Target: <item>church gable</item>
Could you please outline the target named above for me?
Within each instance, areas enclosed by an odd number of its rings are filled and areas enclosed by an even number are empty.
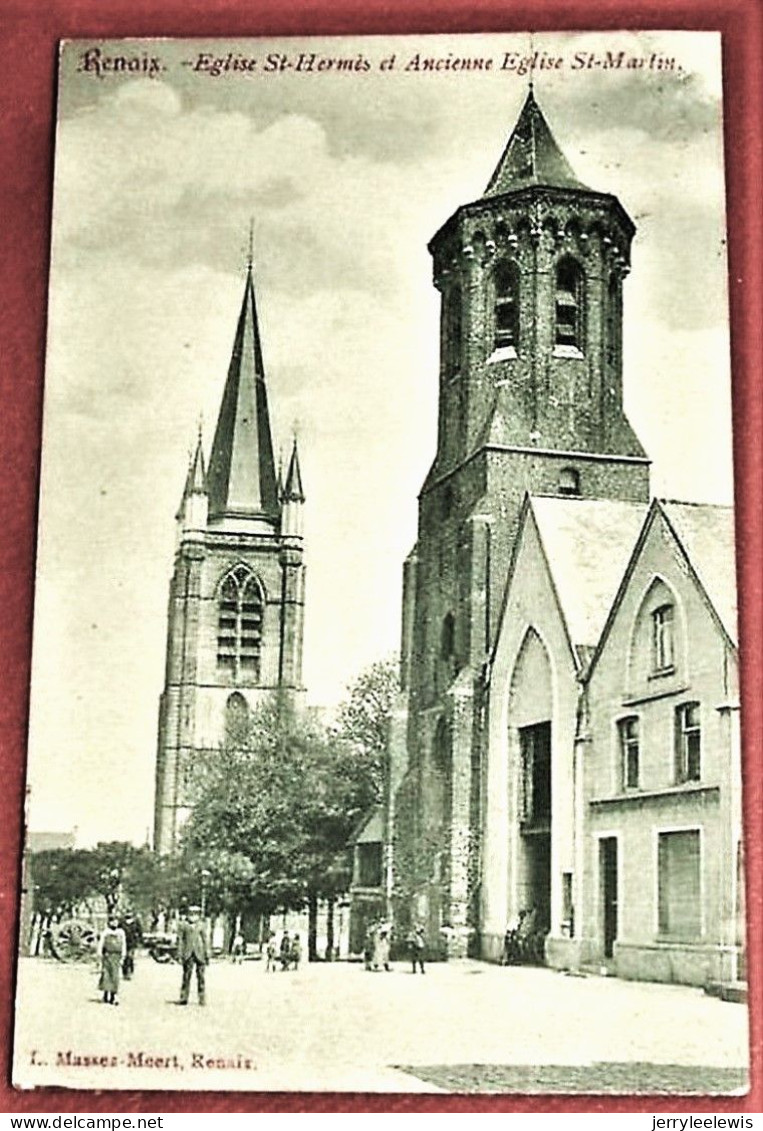
[[[491,697],[495,688],[500,687],[504,695],[527,632],[531,630],[544,639],[554,655],[554,668],[565,666],[574,674],[575,660],[573,646],[545,551],[542,543],[532,500],[528,497],[523,511],[512,568],[507,581],[500,621],[491,660]]]

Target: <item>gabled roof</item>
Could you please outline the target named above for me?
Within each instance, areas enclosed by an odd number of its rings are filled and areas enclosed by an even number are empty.
[[[737,602],[735,545],[733,508],[726,506],[680,502],[672,500],[658,500],[658,504],[684,551],[699,582],[731,642],[737,643]]]
[[[207,479],[211,515],[244,514],[278,518],[279,508],[276,475],[268,410],[264,370],[251,265],[247,272],[244,295],[211,453]]]
[[[384,811],[381,805],[377,805],[364,813],[358,821],[347,844],[376,843],[384,841]]]
[[[648,508],[646,503],[611,500],[532,496],[530,504],[570,639],[582,665],[586,662],[599,639]]]
[[[493,197],[535,185],[588,190],[577,178],[556,141],[531,89],[528,94],[519,117],[505,149],[484,193],[484,197]]]

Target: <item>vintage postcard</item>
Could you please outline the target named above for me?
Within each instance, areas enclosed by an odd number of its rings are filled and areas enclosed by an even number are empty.
[[[18,1088],[477,1093],[743,1094],[748,1082],[747,972],[726,237],[720,35],[708,32],[618,32],[309,39],[65,41],[60,56],[25,849],[12,1080]]]

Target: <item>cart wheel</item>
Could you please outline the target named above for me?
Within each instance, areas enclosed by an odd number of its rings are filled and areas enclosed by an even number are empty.
[[[96,932],[90,925],[73,920],[62,922],[51,934],[51,948],[56,958],[61,961],[68,962],[78,961],[95,953],[96,947]]]

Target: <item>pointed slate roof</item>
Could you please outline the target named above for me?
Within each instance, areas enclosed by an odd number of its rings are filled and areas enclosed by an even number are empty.
[[[179,507],[175,517],[179,520],[183,518],[186,501],[192,493],[207,494],[207,484],[205,464],[203,452],[201,429],[200,429],[194,455],[189,457],[189,464]]]
[[[295,438],[282,496],[284,502],[291,501],[304,502],[305,498],[302,483],[297,444],[297,440]]]
[[[556,141],[531,89],[528,94],[518,120],[484,194],[488,198],[536,185],[588,190],[576,177],[571,167]]]
[[[213,442],[207,479],[211,515],[252,515],[277,518],[279,511],[277,486],[252,270],[249,265],[230,364]]]
[[[197,493],[206,493],[207,489],[207,480],[201,433],[200,430],[194,456],[190,466],[186,486],[186,494]]]

